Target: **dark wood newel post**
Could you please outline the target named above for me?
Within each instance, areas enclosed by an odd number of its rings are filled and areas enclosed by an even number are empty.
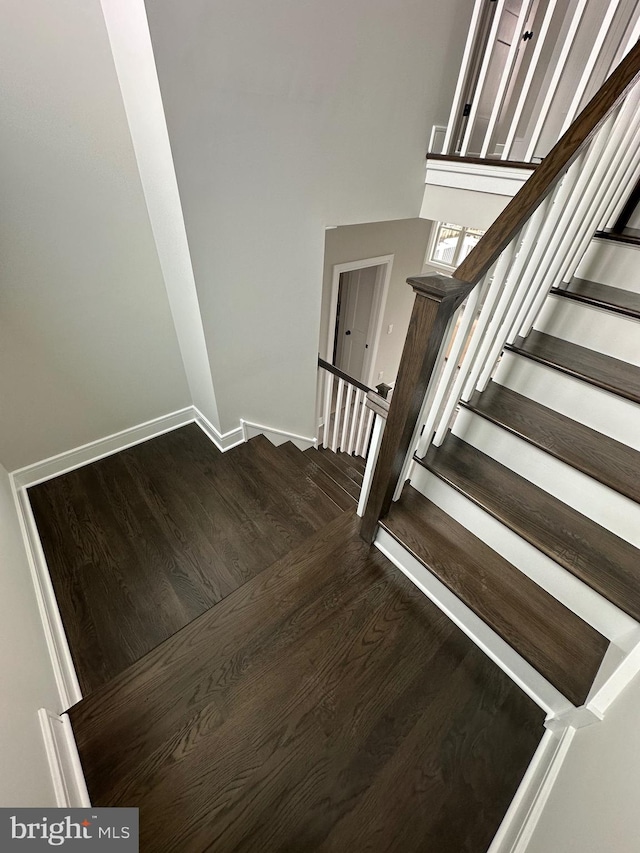
[[[415,300],[396,382],[365,512],[361,525],[360,535],[368,544],[374,540],[378,520],[388,512],[397,481],[417,422],[424,397],[450,317],[473,288],[472,284],[443,275],[434,274],[407,279],[415,293]]]

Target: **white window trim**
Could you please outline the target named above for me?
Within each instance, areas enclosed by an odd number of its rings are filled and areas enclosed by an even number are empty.
[[[448,223],[461,229],[453,259],[454,263],[448,264],[437,260],[433,260],[432,256],[435,250],[438,235],[441,226],[445,224],[443,221],[434,221],[429,240],[423,266],[428,267],[434,267],[449,272],[453,272],[461,263],[460,255],[463,248],[465,233],[473,226],[463,226],[456,223]],[[475,228],[471,230],[479,230]]]

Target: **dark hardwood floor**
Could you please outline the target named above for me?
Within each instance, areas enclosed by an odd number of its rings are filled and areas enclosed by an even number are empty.
[[[541,737],[544,714],[380,553],[360,540],[352,510],[339,516],[72,709],[71,718],[93,805],[140,807],[141,851],[299,853],[308,851],[434,853],[485,853]]]
[[[294,448],[301,465],[292,454],[284,465],[277,449],[261,436],[222,455],[196,425],[192,424],[29,489],[29,495],[83,694],[99,687],[331,521],[344,510],[307,476],[305,456]]]

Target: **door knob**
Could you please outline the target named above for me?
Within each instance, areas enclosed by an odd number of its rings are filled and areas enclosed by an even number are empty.
[[[351,331],[349,330],[348,330],[344,333],[348,336],[349,335],[351,335]]]

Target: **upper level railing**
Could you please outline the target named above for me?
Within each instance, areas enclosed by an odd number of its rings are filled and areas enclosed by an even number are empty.
[[[388,510],[395,491],[403,484],[414,450],[422,456],[431,442],[441,443],[459,401],[486,386],[505,343],[527,334],[551,287],[570,279],[594,232],[617,218],[640,174],[640,98],[637,83],[640,78],[640,43],[636,44],[452,276],[432,275],[408,279],[416,298],[360,533],[368,541],[373,541],[378,521]],[[455,339],[451,342],[456,312],[465,303]]]
[[[476,0],[450,114],[442,146],[433,149],[437,153],[515,161],[540,162],[577,116],[582,106],[601,85],[640,36],[640,4],[626,0],[609,0],[599,3],[582,0]]]

